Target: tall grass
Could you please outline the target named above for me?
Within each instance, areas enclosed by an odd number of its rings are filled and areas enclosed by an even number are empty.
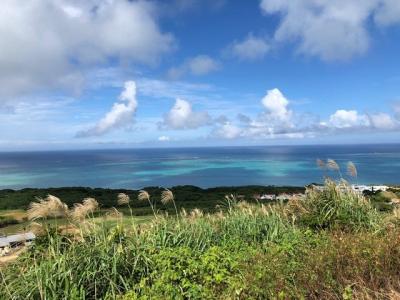
[[[39,239],[32,249],[14,265],[7,267],[3,274],[3,283],[0,287],[0,294],[8,294],[10,299],[23,297],[29,299],[87,299],[108,298],[113,299],[118,295],[133,288],[144,278],[149,275],[153,256],[163,249],[184,247],[200,253],[215,246],[229,247],[238,249],[248,245],[278,240],[285,231],[289,230],[291,225],[273,209],[267,210],[245,204],[232,209],[229,213],[216,215],[202,215],[201,210],[195,210],[185,216],[180,215],[179,220],[158,216],[153,222],[143,225],[134,225],[125,227],[120,224],[111,228],[99,226],[89,232],[81,230],[82,239],[77,239],[72,235],[63,236],[54,231],[49,231],[45,237]],[[80,204],[73,211],[82,211]]]
[[[200,209],[179,213],[176,207],[176,219],[157,213],[148,193],[143,190],[138,200],[148,202],[155,217],[151,222],[139,225],[132,221],[128,226],[120,222],[111,227],[96,224],[93,220],[93,212],[97,207],[92,199],[75,206],[68,214],[77,230],[60,234],[60,230],[49,229],[44,236],[38,238],[34,246],[14,264],[0,270],[0,295],[5,295],[6,299],[115,299],[121,296],[125,299],[148,298],[162,299],[243,298],[264,295],[274,298],[280,297],[278,277],[286,285],[306,284],[291,276],[305,267],[294,254],[303,253],[304,257],[312,255],[312,249],[320,249],[319,232],[327,230],[335,235],[336,230],[353,233],[366,231],[373,235],[381,226],[380,217],[364,197],[352,191],[349,184],[343,181],[338,183],[327,179],[323,188],[319,189],[314,188],[308,189],[305,198],[291,201],[287,204],[266,205],[248,203],[229,196],[219,212],[212,215],[203,213]],[[256,272],[258,258],[269,265],[270,273]],[[164,204],[174,203],[173,193],[167,189],[162,198]],[[263,285],[257,276],[271,282],[265,293],[257,288]],[[129,205],[130,199],[121,194],[118,198],[118,205]],[[254,290],[244,283],[252,281],[245,276],[253,276]],[[249,269],[237,269],[240,260]],[[300,296],[304,292],[300,289],[293,295]],[[334,292],[341,293],[342,284]],[[58,209],[65,206],[56,201]],[[269,275],[280,273],[275,279]],[[303,247],[307,253],[300,252]],[[122,214],[116,210],[114,214]],[[275,258],[282,259],[274,262]]]
[[[363,195],[355,191],[353,191],[351,187],[346,181],[342,180],[338,184],[332,180],[326,179],[325,184],[323,188],[311,187],[307,189],[305,198],[297,202],[302,212],[299,217],[300,221],[306,225],[315,228],[336,228],[354,230],[379,228],[380,217],[377,211]]]

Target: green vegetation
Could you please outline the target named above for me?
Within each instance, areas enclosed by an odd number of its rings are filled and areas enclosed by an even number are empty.
[[[125,193],[132,199],[136,199],[140,191],[134,190],[93,188],[79,187],[66,187],[64,188],[32,189],[12,190],[8,189],[4,190],[0,190],[0,210],[21,209],[27,209],[30,203],[37,198],[43,198],[50,194],[62,199],[70,207],[81,199],[91,197],[95,198],[99,203],[101,208],[110,208],[115,206],[115,200],[119,193]],[[193,186],[177,186],[170,189],[174,195],[178,208],[183,207],[187,209],[200,208],[206,211],[215,210],[216,204],[220,203],[226,194],[241,195],[249,201],[253,201],[253,195],[258,194],[302,193],[305,189],[302,187],[251,186],[231,187],[220,187],[204,189]],[[154,199],[156,207],[166,209],[161,204],[161,194],[164,189],[159,187],[146,187],[145,189]],[[139,215],[151,214],[151,210],[146,203],[140,202],[133,202],[132,206],[134,214]],[[174,212],[173,206],[169,207],[170,209],[169,214]]]
[[[393,207],[392,204],[392,200],[400,198],[400,194],[398,190],[392,190],[394,191],[390,191],[382,192],[384,191],[371,192],[367,192],[366,194],[375,207],[376,208],[380,211],[391,211]]]
[[[54,198],[48,197],[30,208],[28,217],[38,219],[64,214],[70,225],[60,225],[53,224],[41,226],[43,233],[32,247],[14,263],[1,269],[0,294],[10,299],[237,299],[355,299],[362,298],[385,299],[399,297],[400,241],[399,212],[380,213],[362,196],[353,192],[345,182],[336,183],[327,179],[324,190],[308,188],[305,198],[269,205],[246,202],[233,196],[227,197],[215,213],[209,214],[199,209],[181,210],[178,215],[166,216],[165,211],[159,210],[150,222],[139,224],[134,217],[121,216],[121,212],[114,209],[114,214],[109,216],[113,223],[98,222],[95,216],[97,205],[93,200],[87,200],[67,212],[63,203]],[[150,206],[152,193],[134,201],[123,195],[117,195],[119,205],[134,206],[136,202]],[[164,192],[163,203],[173,207],[175,196]],[[49,213],[45,208],[52,206],[53,210]]]
[[[93,197],[98,201],[100,208],[94,212],[94,216],[97,217],[99,222],[104,221],[102,217],[109,213],[112,208],[117,204],[115,200],[120,193],[124,193],[132,199],[136,199],[140,192],[135,190],[113,189],[71,187],[69,188],[31,189],[13,190],[0,190],[0,234],[10,234],[28,230],[30,222],[28,222],[24,210],[28,209],[30,203],[36,199],[44,198],[48,195],[53,195],[61,199],[71,208],[81,199]],[[174,202],[162,204],[162,195],[165,190],[159,187],[149,187],[144,189],[151,195],[151,200],[154,205],[154,210],[163,213],[174,214],[182,209],[190,210],[195,208],[199,208],[204,212],[216,212],[216,207],[222,204],[225,195],[235,195],[252,203],[256,202],[253,195],[267,194],[294,193],[302,193],[305,189],[301,187],[250,186],[232,187],[222,187],[203,189],[193,186],[177,186],[170,189],[174,197]],[[129,209],[125,207],[118,209],[126,216],[135,216],[148,218],[154,213],[147,201],[136,201],[131,203]],[[48,223],[66,224],[69,220],[64,220],[60,217],[56,222],[53,220],[47,220]]]
[[[368,201],[360,196],[357,192],[353,191],[346,181],[342,181],[338,184],[331,180],[327,180],[323,190],[318,190],[314,188],[309,189],[307,196],[307,200],[300,203],[301,209],[303,212],[301,215],[301,221],[312,228],[324,228],[335,229],[333,228],[345,229],[355,227],[372,229],[378,224],[379,216],[376,210],[372,209]]]
[[[19,220],[30,219],[31,229],[39,233],[35,243],[13,263],[0,267],[0,294],[5,299],[254,299],[400,299],[400,208],[396,206],[399,190],[370,193],[368,198],[353,191],[347,181],[326,179],[323,187],[309,186],[302,197],[285,202],[260,203],[253,194],[291,192],[302,192],[300,188],[250,187],[206,189],[185,186],[169,189],[149,188],[141,191],[74,189],[64,204],[58,197],[49,195],[29,205],[26,216],[17,211],[2,216]],[[10,207],[26,206],[27,198],[54,192],[61,197],[68,189],[4,191]],[[317,160],[319,167],[341,174],[339,166],[332,159],[325,162]],[[347,165],[349,176],[357,177],[357,171],[353,163]],[[21,201],[13,202],[18,194],[26,197]],[[78,196],[85,198],[82,203],[74,203]],[[95,200],[92,196],[99,196],[100,204]],[[146,217],[137,217],[142,212]]]
[[[19,222],[15,218],[7,216],[1,216],[0,214],[0,228],[6,227],[14,224],[18,224]]]

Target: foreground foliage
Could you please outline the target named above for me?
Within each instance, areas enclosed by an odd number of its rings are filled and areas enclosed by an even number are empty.
[[[18,262],[1,270],[0,295],[6,295],[5,299],[240,299],[350,299],[354,298],[393,299],[400,295],[400,230],[397,214],[385,215],[378,213],[365,198],[352,192],[344,182],[327,181],[324,189],[309,189],[305,198],[282,204],[268,205],[252,204],[230,197],[217,213],[209,215],[199,210],[183,211],[177,216],[167,217],[156,213],[153,223],[135,225],[133,217],[131,226],[118,223],[112,228],[94,224],[89,217],[78,221],[71,220],[72,230],[63,235],[60,228],[44,228],[45,233]],[[122,194],[119,201],[129,205],[129,199],[122,201]]]

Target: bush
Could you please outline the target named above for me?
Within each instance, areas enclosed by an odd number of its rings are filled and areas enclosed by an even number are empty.
[[[353,299],[399,299],[394,295],[399,295],[400,245],[399,230],[382,235],[378,235],[368,232],[319,232],[301,231],[286,237],[282,243],[271,245],[263,251],[257,251],[256,255],[247,257],[239,266],[243,273],[245,283],[241,295],[241,299],[346,299],[345,296],[352,295]]]
[[[140,298],[153,299],[212,299],[214,295],[218,295],[234,282],[235,277],[239,276],[238,264],[233,253],[226,250],[220,247],[212,247],[203,253],[185,247],[163,249],[153,257],[150,274],[142,279],[133,291],[128,292],[122,299],[135,299]]]
[[[345,230],[353,230],[378,228],[379,222],[379,216],[375,208],[373,208],[369,201],[360,194],[352,190],[346,182],[342,181],[338,184],[331,180],[326,180],[325,184],[322,189],[312,188],[307,190],[305,199],[298,203],[301,207],[300,222],[305,225],[315,229],[338,228]]]

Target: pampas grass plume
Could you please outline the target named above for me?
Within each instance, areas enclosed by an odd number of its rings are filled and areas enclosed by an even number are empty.
[[[174,195],[172,191],[168,189],[166,189],[162,192],[161,197],[161,202],[165,205],[169,203],[174,201]]]
[[[336,161],[332,159],[328,159],[326,163],[326,167],[331,170],[338,171],[340,169],[339,166]]]
[[[150,195],[147,191],[143,190],[140,190],[138,196],[138,200],[141,201],[150,201]]]
[[[27,212],[28,218],[30,220],[34,220],[42,218],[64,216],[68,215],[68,206],[64,203],[58,198],[52,195],[48,195],[45,199],[37,198],[38,202],[32,202]]]
[[[130,201],[130,197],[127,194],[123,193],[119,193],[117,197],[118,197],[118,198],[117,202],[119,206],[128,205]]]
[[[356,178],[358,174],[357,169],[354,163],[350,161],[349,163],[348,161],[347,167],[347,171],[350,176]]]

